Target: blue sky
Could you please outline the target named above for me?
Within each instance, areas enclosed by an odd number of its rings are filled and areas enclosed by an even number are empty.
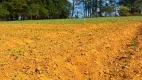
[[[116,0],[116,2],[119,2],[119,0]]]

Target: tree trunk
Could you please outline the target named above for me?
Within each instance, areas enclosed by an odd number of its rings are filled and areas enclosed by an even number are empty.
[[[92,15],[96,14],[95,13],[95,0],[93,0],[92,6],[91,10],[92,8]]]
[[[36,16],[36,21],[38,18],[38,16]]]
[[[32,14],[31,16],[31,21],[32,19]]]
[[[140,8],[141,13],[140,13],[142,16],[142,5]]]
[[[100,0],[99,6],[100,4],[100,9],[99,16],[102,17],[102,0]]]
[[[75,1],[76,0],[73,0],[72,12],[71,16],[73,19],[74,11],[74,7],[75,3],[74,5]]]
[[[95,9],[96,13],[95,11],[96,15],[95,13],[96,17],[98,17],[98,10],[97,12],[98,8],[98,0],[95,0],[95,5],[96,3]]]
[[[84,0],[84,17],[86,17],[86,0]]]

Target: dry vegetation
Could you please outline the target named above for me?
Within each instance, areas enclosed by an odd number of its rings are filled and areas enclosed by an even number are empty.
[[[0,80],[142,80],[142,61],[141,63],[142,57],[142,22],[138,21],[124,22],[117,21],[117,22],[92,23],[78,24],[0,24]]]

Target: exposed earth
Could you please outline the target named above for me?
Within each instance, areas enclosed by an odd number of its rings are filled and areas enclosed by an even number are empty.
[[[138,21],[137,22],[133,21],[126,21],[122,22],[119,21],[115,22],[94,23],[74,24],[0,24],[0,80],[142,80],[142,22]]]

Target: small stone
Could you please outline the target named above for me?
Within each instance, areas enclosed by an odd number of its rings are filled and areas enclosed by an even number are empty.
[[[29,54],[26,52],[25,51],[24,56],[27,56]]]
[[[137,74],[138,78],[140,75],[141,74]]]
[[[40,65],[39,67],[38,65],[37,70],[39,70],[40,72],[41,68]]]

